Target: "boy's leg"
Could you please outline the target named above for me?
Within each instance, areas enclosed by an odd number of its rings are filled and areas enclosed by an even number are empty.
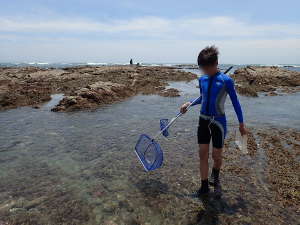
[[[222,165],[222,154],[224,142],[225,133],[224,132],[224,127],[222,124],[218,124],[214,123],[212,127],[212,135],[213,149],[212,156],[214,163],[211,176],[212,182],[214,186],[214,191],[216,198],[220,198],[222,194],[222,190],[219,177],[220,171],[220,169]]]
[[[205,194],[209,192],[208,173],[209,168],[208,164],[209,148],[209,144],[199,144],[199,151],[200,167],[201,185],[201,186],[197,193],[200,198],[203,194]]]
[[[199,153],[200,165],[201,186],[201,187],[198,192],[199,197],[200,196],[209,192],[208,181],[208,162],[209,148],[209,144],[211,137],[210,132],[208,127],[209,121],[204,119],[200,117],[199,119],[198,134]]]
[[[199,150],[200,168],[200,172],[201,180],[205,180],[208,179],[208,172],[209,168],[208,164],[209,150],[209,144],[199,144]]]
[[[222,148],[213,148],[212,156],[214,163],[212,171],[211,177],[214,187],[214,193],[216,198],[220,198],[222,195],[222,190],[220,181],[219,176],[220,170],[222,163]]]
[[[212,178],[216,178],[214,180],[218,181],[219,179],[219,172],[222,165],[222,155],[224,142],[225,132],[224,125],[220,123],[217,121],[216,121],[211,125],[212,137],[213,146],[212,157],[214,162],[213,167],[212,174]]]
[[[223,148],[213,148],[212,154],[213,162],[213,166],[211,178],[212,178],[214,183],[220,182],[219,181],[219,175],[222,164],[222,154]]]
[[[220,169],[222,165],[222,154],[223,148],[215,148],[214,146],[212,153],[212,157],[214,162],[213,167],[213,168],[218,169]]]

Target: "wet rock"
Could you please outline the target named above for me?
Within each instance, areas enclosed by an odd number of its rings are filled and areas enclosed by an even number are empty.
[[[110,82],[105,82],[99,81],[79,90],[75,92],[76,96],[67,96],[62,99],[57,106],[52,109],[52,111],[71,111],[83,109],[91,109],[97,107],[98,105],[105,104],[120,100],[131,95],[133,91],[132,89],[128,88],[124,85]]]
[[[104,225],[119,225],[116,223],[112,220],[108,220],[104,222]]]
[[[276,92],[272,91],[269,93],[268,92],[268,96],[277,96],[278,94]]]
[[[68,111],[95,108],[104,104],[109,104],[137,94],[160,94],[163,96],[178,96],[175,90],[171,90],[163,91],[167,85],[167,81],[189,81],[197,78],[195,74],[179,71],[172,67],[159,67],[107,66],[93,67],[87,66],[77,67],[62,69],[44,69],[32,67],[12,67],[0,68],[0,110],[14,108],[20,106],[35,106],[51,99],[50,94],[62,93],[67,97],[52,111]]]
[[[176,97],[180,96],[179,91],[177,89],[173,88],[170,88],[168,89],[163,90],[158,94],[165,97]]]
[[[77,104],[78,100],[76,98],[78,97],[74,96],[67,96],[63,98],[59,103],[59,104],[52,109],[51,110],[56,112],[59,111],[64,111],[68,108],[69,108],[74,105]]]
[[[39,205],[44,201],[46,200],[46,197],[44,196],[37,198],[30,201],[25,201],[23,205],[23,209],[24,208],[27,210],[31,209]]]
[[[5,211],[10,209],[14,207],[17,203],[17,201],[16,200],[12,200],[12,201],[5,202],[0,205],[0,211]]]
[[[287,70],[277,67],[261,67],[247,66],[247,67],[236,70],[232,76],[237,84],[237,89],[239,93],[243,95],[257,97],[259,92],[266,92],[270,95],[276,95],[276,90],[279,89],[284,92],[290,92],[299,91],[300,81],[300,72]]]
[[[15,213],[19,211],[25,211],[25,209],[21,208],[13,208],[8,211],[11,213]]]
[[[258,93],[257,92],[252,86],[248,85],[243,85],[245,86],[237,84],[236,86],[237,90],[239,93],[239,94],[252,97],[258,97]]]

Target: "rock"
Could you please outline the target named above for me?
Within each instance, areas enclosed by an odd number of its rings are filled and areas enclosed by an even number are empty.
[[[119,225],[116,223],[112,220],[108,220],[104,222],[104,225]]]
[[[41,197],[34,199],[30,201],[26,201],[24,204],[23,208],[25,208],[27,210],[34,208],[41,204],[42,202],[46,200],[46,197],[42,196],[44,197]]]
[[[2,94],[0,94],[0,106],[5,107],[10,105],[11,103],[11,101],[9,97],[8,98],[8,94],[4,93]]]
[[[159,94],[163,96],[178,96],[175,90],[170,90],[161,92],[167,85],[169,81],[190,81],[198,77],[194,74],[182,71],[178,71],[175,67],[163,67],[109,66],[83,66],[61,69],[43,69],[35,67],[10,67],[0,68],[0,110],[14,108],[20,106],[35,106],[51,99],[51,94],[62,93],[66,96],[52,111],[67,111],[95,108],[104,104],[109,104],[137,94]]]
[[[13,208],[9,210],[10,213],[14,213],[18,211],[27,211],[25,209],[21,208]]]
[[[173,88],[169,88],[169,89],[162,90],[159,94],[160,95],[166,97],[179,97],[180,95],[178,90]]]
[[[67,96],[62,99],[57,106],[55,106],[51,111],[71,111],[83,109],[91,109],[101,104],[107,104],[112,102],[117,101],[123,98],[130,96],[132,92],[132,90],[124,85],[110,82],[105,82],[99,81],[77,91],[75,96]]]
[[[273,91],[268,94],[270,96],[275,96],[279,95],[275,92]]]
[[[237,83],[237,89],[240,94],[250,96],[258,96],[256,92],[266,92],[271,94],[269,95],[276,95],[275,91],[280,88],[284,92],[291,92],[291,89],[296,89],[300,84],[300,72],[287,70],[277,67],[272,67],[246,66],[248,67],[241,68],[235,71],[232,77]]]
[[[241,85],[236,85],[236,88],[239,93],[239,94],[252,97],[258,97],[258,94],[256,90],[252,86],[248,85],[243,86]]]
[[[13,201],[10,201],[3,203],[0,204],[0,211],[3,211],[8,210],[12,208],[16,205],[17,205],[17,201],[15,200],[11,200]]]

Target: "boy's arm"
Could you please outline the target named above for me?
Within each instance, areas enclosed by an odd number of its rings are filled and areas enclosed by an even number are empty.
[[[244,122],[243,115],[240,103],[236,93],[236,91],[234,87],[234,83],[233,79],[229,78],[226,84],[227,91],[229,95],[233,106],[237,116],[238,120],[240,124],[244,124],[242,123]]]
[[[196,105],[201,104],[202,100],[202,93],[201,82],[199,78],[199,83],[200,93],[200,97],[198,97],[196,101],[193,103],[193,101],[196,99],[194,99],[189,102],[194,104],[190,105],[192,106]]]

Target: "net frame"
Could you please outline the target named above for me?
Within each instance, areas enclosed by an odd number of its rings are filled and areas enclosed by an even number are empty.
[[[177,116],[172,119],[169,123],[163,122],[164,123],[160,126],[164,126],[164,128],[162,129],[151,139],[148,135],[144,134],[140,135],[140,136],[137,143],[135,147],[135,152],[140,161],[144,167],[146,171],[148,171],[156,169],[161,167],[163,160],[163,153],[160,147],[160,146],[155,140],[157,137],[165,132],[165,134],[169,134],[168,133],[167,129],[183,114],[181,112],[177,114]],[[147,141],[148,144],[146,150],[151,146],[149,145],[154,146],[155,159],[153,163],[148,163],[144,156],[146,151],[142,152],[141,150],[143,145],[142,141],[143,139]],[[200,97],[196,99],[186,108],[187,112],[193,104],[193,103],[197,101]],[[227,69],[224,73],[228,73],[233,67],[232,65],[231,67]],[[167,119],[164,120],[167,121]]]
[[[135,147],[135,152],[143,166],[146,171],[149,171],[154,170],[161,167],[163,162],[163,153],[160,146],[155,140],[150,138],[149,136],[145,134],[141,134],[139,138]],[[148,161],[147,160],[145,155],[150,149],[155,156],[154,155],[154,160],[152,163]]]
[[[165,126],[166,128],[169,123],[169,120],[167,119],[160,119],[160,128],[161,132],[163,129],[162,135],[166,137],[170,136],[169,135],[168,127],[166,130],[165,128]]]

